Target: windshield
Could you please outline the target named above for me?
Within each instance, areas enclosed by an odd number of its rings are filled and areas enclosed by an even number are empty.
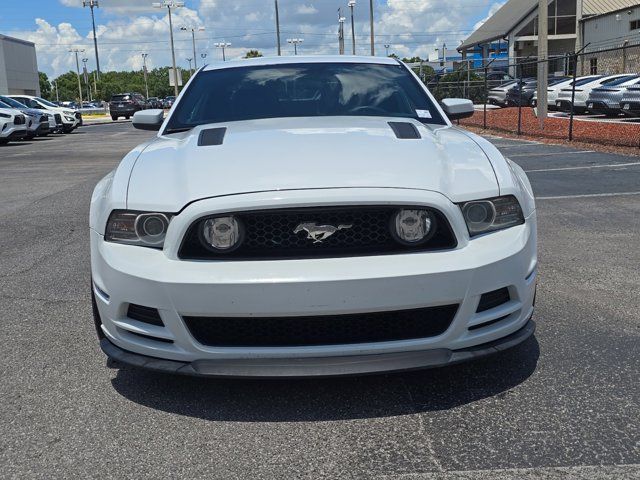
[[[58,108],[57,105],[53,104],[53,103],[39,97],[35,97],[36,100],[46,106]]]
[[[0,100],[0,108],[4,108],[11,109],[14,108],[9,105],[5,103]]]
[[[10,106],[12,108],[20,108],[18,109],[28,108],[27,106],[11,98],[3,96],[0,96],[0,101],[1,101],[5,104]]]
[[[271,118],[334,116],[375,116],[413,118],[426,123],[445,124],[444,120],[417,80],[401,65],[331,63],[310,63],[266,66],[229,68],[202,72],[195,78],[179,103],[167,126],[167,131],[188,128],[201,124]]]

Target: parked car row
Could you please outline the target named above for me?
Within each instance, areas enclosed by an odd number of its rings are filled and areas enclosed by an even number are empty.
[[[154,109],[171,108],[175,100],[176,96],[169,96],[164,99],[156,97],[150,97],[146,100],[142,94],[134,92],[116,94],[112,96],[109,105],[110,115],[113,121],[123,117],[128,120],[138,111],[149,109]]]
[[[591,75],[579,77],[574,82],[573,78],[559,77],[550,77],[548,81],[547,101],[549,110],[571,111],[573,97],[573,113],[582,114],[587,113],[600,114],[614,117],[623,114],[633,117],[640,117],[640,74],[617,74],[615,75]],[[533,78],[524,78],[520,80],[512,80],[490,90],[488,97],[489,103],[501,106],[537,106],[537,80]]]
[[[56,105],[42,98],[28,95],[9,95],[0,97],[0,144],[5,144],[11,141],[23,139],[32,139],[38,136],[45,136],[51,133],[69,133],[78,127],[82,125],[82,116],[78,111]]]

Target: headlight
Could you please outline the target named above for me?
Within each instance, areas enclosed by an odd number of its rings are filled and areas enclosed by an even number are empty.
[[[75,117],[65,116],[66,120],[71,122],[75,121]]]
[[[0,113],[0,117],[5,118],[11,118],[12,116],[13,115],[2,113]]]
[[[107,223],[105,235],[105,240],[111,242],[161,248],[163,245],[171,216],[164,213],[152,213],[117,210],[112,212]]]
[[[242,242],[244,235],[244,229],[242,224],[235,216],[225,216],[221,217],[210,218],[202,222],[200,229],[200,236],[202,241],[206,248],[215,251],[229,252],[238,248]]]
[[[416,209],[401,209],[392,218],[391,231],[396,240],[405,245],[418,245],[425,242],[431,238],[436,230],[436,221],[432,212],[428,210]]]
[[[513,196],[505,196],[491,199],[467,202],[460,205],[470,236],[475,236],[480,234],[507,228],[525,223],[522,211],[517,199]]]

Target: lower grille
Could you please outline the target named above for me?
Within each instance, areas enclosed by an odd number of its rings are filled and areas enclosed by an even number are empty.
[[[477,313],[485,311],[497,307],[510,301],[510,295],[507,287],[496,290],[482,294],[481,298],[476,311]]]
[[[134,304],[129,304],[127,312],[127,317],[141,322],[150,324],[158,326],[164,326],[164,325],[157,309]]]
[[[398,311],[340,315],[289,317],[203,317],[185,316],[183,319],[192,336],[200,343],[207,346],[226,347],[281,347],[353,344],[427,338],[442,334],[448,329],[458,309],[458,305],[450,305]]]
[[[54,117],[57,125],[63,124],[62,123],[62,118],[60,114],[55,114]]]
[[[455,248],[457,244],[455,237],[445,216],[435,209],[430,209],[435,219],[435,234],[425,243],[413,246],[404,245],[395,240],[391,231],[391,219],[400,208],[426,208],[422,207],[381,206],[357,206],[355,207],[325,207],[290,209],[280,209],[233,213],[244,227],[245,237],[240,247],[230,253],[220,253],[211,251],[204,246],[200,238],[200,229],[205,217],[193,223],[187,232],[179,251],[179,258],[190,260],[204,260],[213,259],[220,260],[298,258],[308,258],[390,254],[438,250]],[[315,243],[304,230],[296,228],[309,222],[319,225],[338,227],[336,233]]]
[[[14,119],[14,125],[22,125],[26,124],[26,120],[24,116],[22,115],[16,115]]]

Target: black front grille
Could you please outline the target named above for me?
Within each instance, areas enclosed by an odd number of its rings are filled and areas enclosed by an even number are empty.
[[[63,124],[62,123],[62,118],[60,114],[54,114],[54,117],[57,125]]]
[[[26,124],[26,120],[24,116],[22,115],[16,115],[14,119],[14,125],[22,125]]]
[[[230,347],[250,346],[255,347],[309,346],[365,343],[427,338],[442,334],[448,329],[456,313],[458,305],[440,306],[409,310],[341,315],[292,317],[244,317],[240,318],[226,317],[199,317],[185,316],[183,319],[192,336],[200,343],[207,346]]]
[[[364,206],[362,207],[329,207],[286,210],[270,210],[234,213],[244,227],[245,237],[240,247],[233,252],[225,253],[214,252],[206,248],[200,238],[201,223],[207,219],[201,219],[193,223],[185,236],[179,252],[179,257],[183,259],[198,260],[301,258],[332,257],[402,253],[455,248],[457,242],[448,222],[442,213],[432,209],[436,222],[436,232],[426,243],[415,246],[404,245],[395,240],[391,232],[391,218],[401,208],[422,208],[418,207]],[[305,231],[293,233],[297,226],[309,222],[314,222],[319,225],[346,226],[320,242],[310,239]]]

